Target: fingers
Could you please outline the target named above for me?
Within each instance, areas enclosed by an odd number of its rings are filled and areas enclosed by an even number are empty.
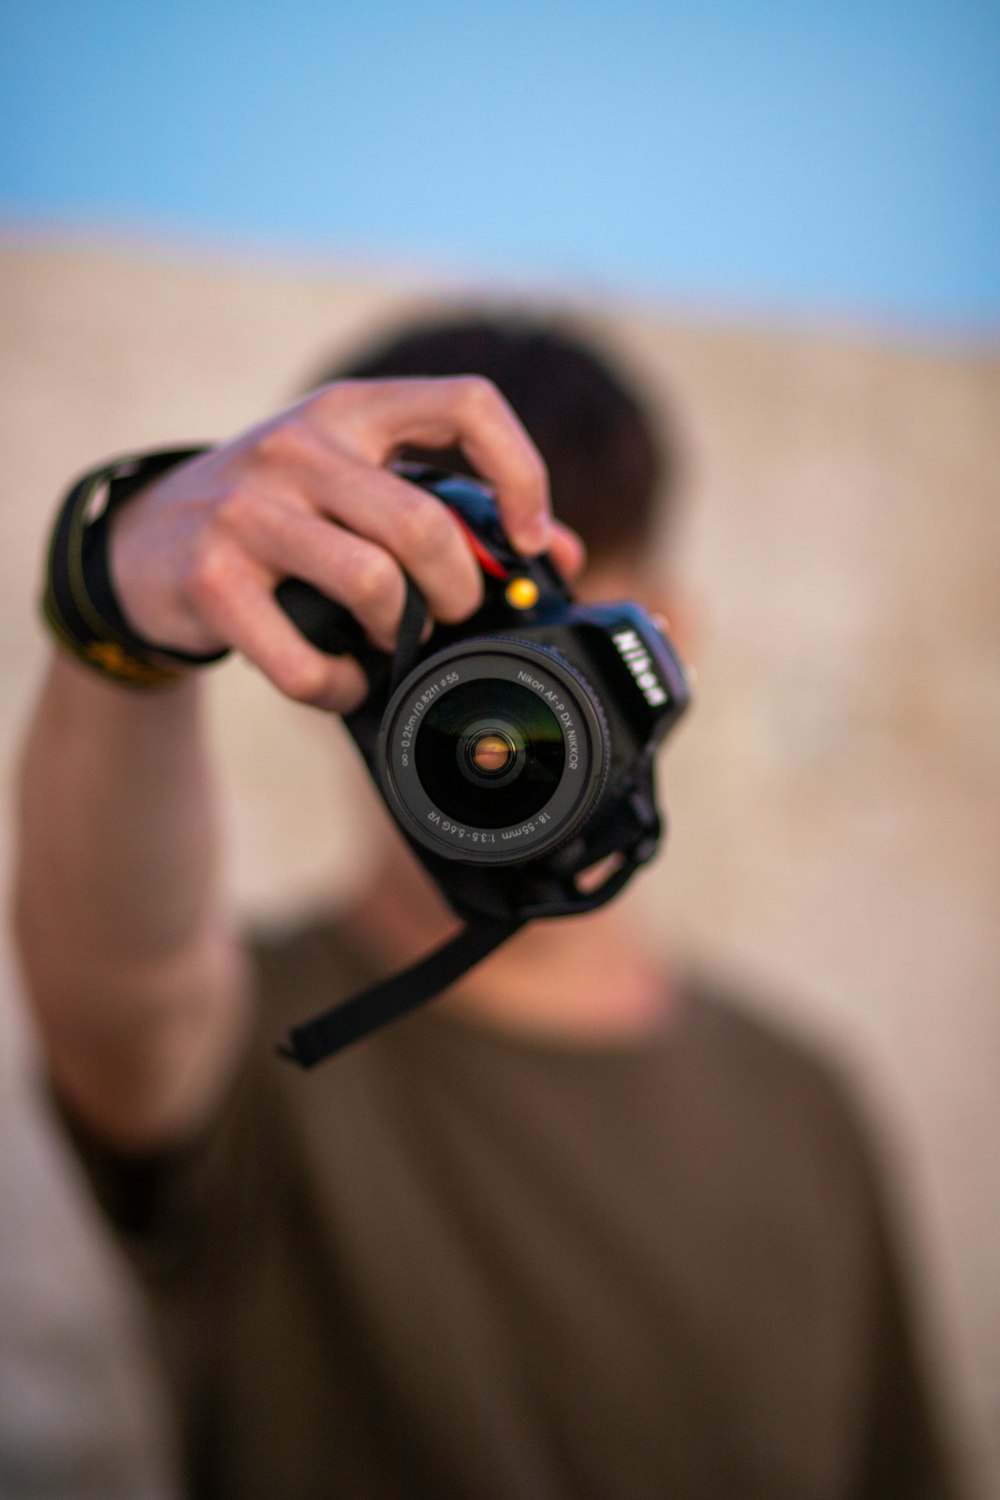
[[[217,510],[216,527],[273,571],[276,580],[288,575],[302,577],[354,614],[374,643],[385,650],[393,649],[405,595],[404,571],[414,580],[435,619],[451,624],[469,616],[483,600],[482,575],[450,511],[439,500],[395,475],[346,454],[324,463],[322,453],[312,469],[263,482],[260,474],[236,487]]]
[[[371,464],[380,465],[404,444],[427,448],[460,446],[476,469],[495,487],[502,524],[515,547],[532,556],[550,545],[551,521],[547,476],[544,464],[521,423],[492,383],[476,375],[449,378],[343,382],[325,388],[304,403],[305,419]]]
[[[587,557],[585,544],[575,531],[556,520],[552,526],[549,551],[553,562],[564,580],[571,583],[583,571]]]
[[[385,650],[393,650],[405,595],[404,570],[415,581],[436,619],[451,624],[468,617],[483,600],[482,574],[450,512],[436,497],[376,464],[392,435],[407,432],[411,442],[454,441],[452,426],[441,426],[436,400],[426,412],[428,391],[448,398],[445,405],[470,387],[485,394],[484,411],[495,411],[499,398],[486,381],[412,380],[389,382],[355,382],[326,389],[280,421],[256,443],[255,461],[271,468],[282,503],[268,504],[264,494],[256,508],[244,501],[236,511],[246,537],[279,576],[301,576],[347,608],[362,624],[373,643]],[[553,521],[548,532],[553,562],[567,580],[583,568],[584,547],[576,533]],[[531,444],[514,420],[517,453]],[[514,418],[502,401],[498,407],[502,423]],[[345,431],[352,449],[369,448],[364,456],[344,449]],[[326,518],[321,520],[307,509],[310,504]],[[336,434],[326,428],[336,416]]]
[[[424,597],[434,618],[445,623],[454,623],[469,616],[481,604],[483,593],[482,574],[450,511],[439,499],[395,474],[357,458],[338,457],[336,492],[317,475],[309,496],[338,525],[331,532],[343,527],[394,566],[395,577],[391,584],[373,557],[368,558],[375,575],[369,581],[375,584],[383,581],[393,595],[394,625],[401,613],[404,590],[403,571],[410,576]],[[337,590],[335,597],[350,605],[350,600],[340,592],[340,578],[330,578]]]
[[[370,525],[381,545],[288,499],[245,490],[235,494],[219,512],[232,544],[246,552],[251,541],[255,558],[266,569],[272,584],[287,576],[300,577],[343,606],[358,621],[374,645],[387,652],[394,650],[406,595],[406,581],[400,560],[387,549],[393,545],[429,603],[434,618],[451,622],[465,618],[483,602],[483,576],[450,512],[424,491],[384,472],[365,470],[350,485],[351,506],[340,506],[341,516],[353,526]],[[553,523],[551,557],[564,578],[571,579],[583,568],[585,549],[577,534],[559,523]]]
[[[374,645],[385,651],[393,650],[405,600],[405,580],[399,563],[383,548],[301,506],[265,493],[240,496],[238,519],[229,514],[230,541],[244,551],[250,552],[269,574],[272,586],[287,577],[300,577],[343,606],[358,621]]]
[[[299,702],[344,714],[359,706],[368,692],[368,682],[358,663],[349,657],[333,657],[320,651],[307,642],[273,598],[271,580],[234,547],[227,552],[219,548],[213,552],[211,566],[203,566],[190,582],[190,591],[202,617],[225,639],[257,666],[282,693]]]

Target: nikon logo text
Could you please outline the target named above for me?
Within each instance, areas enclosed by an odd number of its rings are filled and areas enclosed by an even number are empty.
[[[634,630],[623,630],[613,635],[612,639],[648,704],[654,708],[667,703],[668,695],[654,671],[652,661],[640,638]]]

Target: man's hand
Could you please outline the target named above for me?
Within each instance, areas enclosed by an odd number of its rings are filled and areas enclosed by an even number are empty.
[[[222,446],[172,471],[120,510],[113,525],[112,570],[125,614],[146,639],[197,653],[233,646],[254,662],[285,695],[342,714],[359,706],[368,685],[356,661],[325,655],[305,640],[274,600],[274,586],[287,575],[302,578],[351,611],[377,647],[392,650],[404,605],[406,572],[422,592],[435,619],[452,624],[469,616],[482,600],[482,577],[462,534],[442,502],[382,467],[401,447],[446,448],[457,444],[495,489],[502,522],[514,545],[529,555],[548,549],[567,576],[579,569],[583,551],[577,537],[551,520],[545,466],[518,419],[490,381],[473,377],[339,382],[328,386]]]

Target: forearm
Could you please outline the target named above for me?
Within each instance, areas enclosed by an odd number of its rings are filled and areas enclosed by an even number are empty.
[[[192,1080],[217,1059],[237,1028],[238,959],[219,912],[210,780],[202,730],[199,683],[193,678],[159,692],[136,692],[105,682],[60,654],[49,669],[24,748],[20,780],[20,851],[15,902],[16,923],[26,980],[55,1071],[85,1111],[115,1134],[119,1112],[155,1133],[195,1086]]]
[[[19,909],[44,961],[101,967],[107,960],[153,961],[186,945],[205,916],[215,865],[198,684],[193,678],[159,692],[138,692],[107,683],[59,654],[47,674],[24,749],[20,781],[21,873]]]

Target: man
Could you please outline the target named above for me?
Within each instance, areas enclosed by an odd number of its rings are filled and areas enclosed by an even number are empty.
[[[192,1494],[207,1497],[665,1497],[937,1496],[947,1494],[868,1156],[838,1089],[818,1065],[650,954],[621,901],[587,917],[533,924],[429,1007],[303,1077],[272,1054],[287,1025],[422,954],[455,925],[438,894],[388,827],[378,876],[346,913],[278,941],[241,945],[219,900],[212,778],[201,727],[202,677],[187,669],[152,694],[104,681],[61,652],[54,656],[24,754],[18,932],[60,1109],[149,1294],[156,1338],[174,1394]],[[367,686],[355,663],[316,652],[276,606],[272,589],[286,575],[302,577],[349,608],[377,646],[392,649],[409,573],[441,622],[463,620],[477,607],[482,581],[461,533],[437,501],[384,469],[398,451],[443,451],[493,482],[507,532],[526,554],[549,548],[565,574],[581,572],[581,544],[548,514],[545,470],[516,410],[550,466],[555,504],[591,546],[578,589],[588,597],[635,595],[649,588],[641,566],[662,466],[638,402],[587,348],[550,330],[477,321],[414,333],[362,360],[352,373],[207,454],[173,468],[119,506],[109,527],[110,569],[124,618],[155,665],[169,660],[147,643],[199,656],[233,645],[291,697],[340,714],[357,706]]]

